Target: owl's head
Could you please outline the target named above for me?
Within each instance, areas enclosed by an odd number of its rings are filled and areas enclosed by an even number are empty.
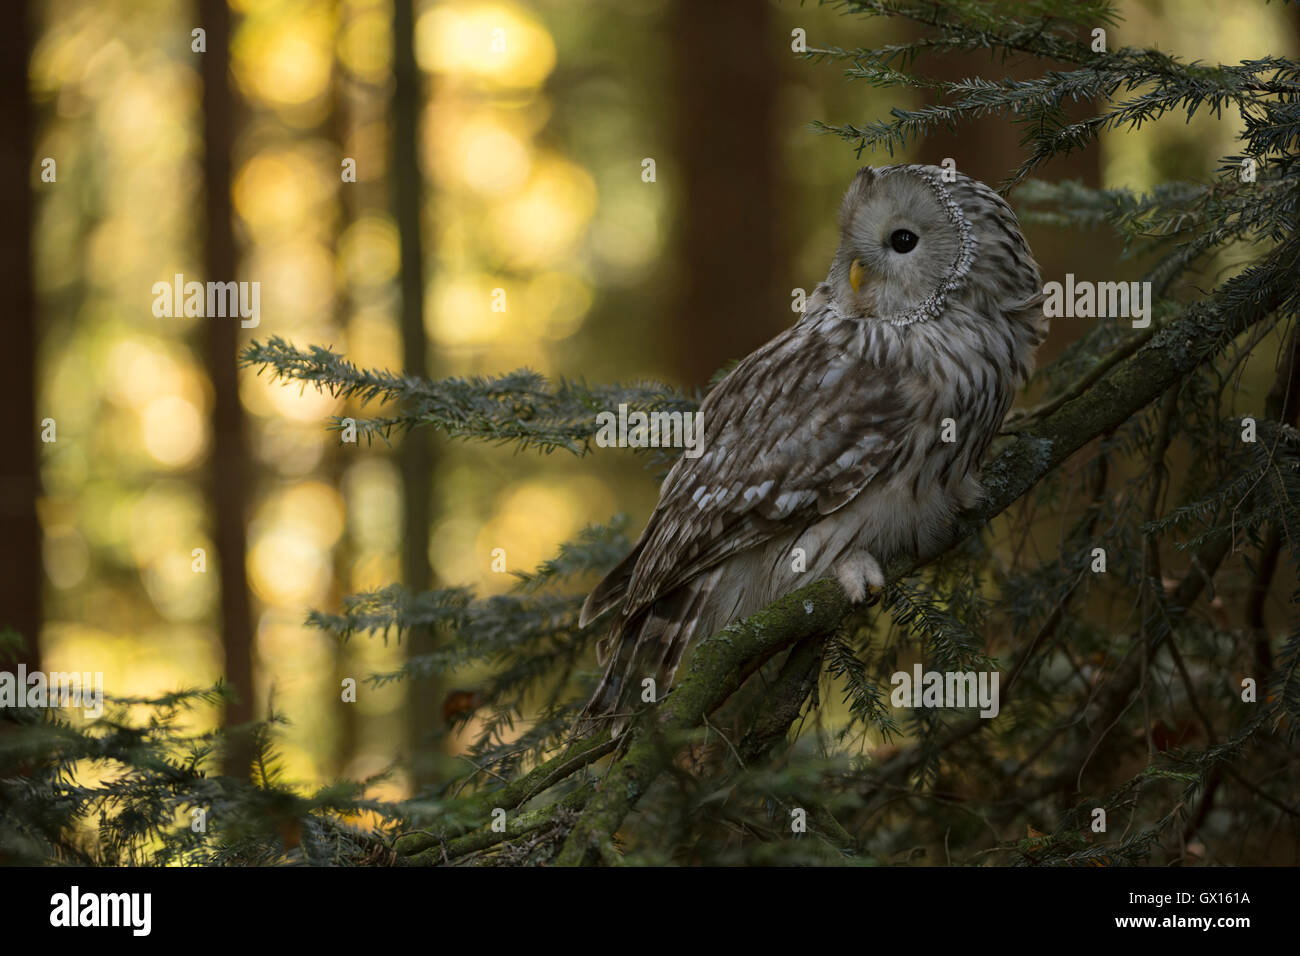
[[[963,175],[953,173],[945,183],[944,170],[934,166],[902,165],[885,167],[864,167],[857,173],[844,198],[840,213],[841,241],[828,277],[833,303],[843,314],[904,324],[935,318],[942,314],[952,298],[965,293],[978,256],[987,251],[1007,256],[1008,263],[980,263],[994,266],[994,283],[1005,288],[989,289],[996,299],[1024,301],[1038,293],[1038,273],[1009,206],[991,189]]]

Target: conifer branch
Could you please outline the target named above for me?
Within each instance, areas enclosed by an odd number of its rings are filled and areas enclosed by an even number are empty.
[[[617,412],[620,404],[635,412],[684,412],[696,410],[699,402],[657,383],[591,386],[562,379],[552,385],[540,374],[524,369],[493,377],[448,378],[435,382],[385,371],[363,370],[330,350],[315,345],[306,350],[298,349],[277,335],[264,343],[253,342],[241,353],[241,365],[268,372],[273,380],[298,381],[338,397],[395,405],[396,414],[354,421],[358,436],[387,440],[391,434],[422,426],[436,427],[452,438],[473,439],[547,451],[562,449],[578,455],[586,454],[598,429],[596,417],[599,412]],[[350,420],[336,416],[331,427],[342,431]]]
[[[401,835],[395,842],[393,847],[399,856],[439,863],[438,857],[422,857],[422,852],[461,835],[477,825],[490,829],[490,820],[493,809],[513,810],[613,751],[620,741],[607,737],[594,736],[577,740],[555,756],[536,767],[527,774],[499,789],[482,794],[456,813],[457,819],[476,822]]]

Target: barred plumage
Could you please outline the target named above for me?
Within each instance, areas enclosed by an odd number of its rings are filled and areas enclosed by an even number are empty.
[[[880,568],[899,552],[920,550],[944,535],[955,513],[978,498],[977,470],[1046,334],[1039,272],[1009,206],[987,186],[959,174],[949,183],[937,166],[862,168],[846,193],[840,212],[841,242],[827,277],[809,298],[806,317],[740,362],[702,403],[705,450],[699,458],[680,458],[662,484],[659,502],[634,550],[589,596],[580,615],[583,625],[621,604],[600,650],[606,672],[585,713],[588,728],[608,716],[618,731],[639,702],[643,678],[653,678],[662,697],[689,644],[810,581],[833,572],[855,602],[883,583]]]

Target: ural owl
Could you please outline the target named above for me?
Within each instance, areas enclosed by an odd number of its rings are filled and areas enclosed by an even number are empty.
[[[659,695],[667,691],[687,646],[806,583],[833,573],[854,603],[885,583],[881,568],[901,552],[916,552],[938,542],[959,510],[978,502],[978,467],[1033,363],[1033,353],[1046,335],[1039,271],[1010,207],[986,185],[961,175],[946,183],[938,166],[899,165],[859,170],[840,205],[840,243],[826,279],[809,298],[804,318],[744,359],[709,393],[702,405],[704,453],[679,459],[662,484],[659,501],[634,549],[589,595],[581,611],[581,625],[622,604],[599,651],[605,674],[584,714],[586,731],[608,717],[616,734],[638,704],[644,678],[654,678]]]

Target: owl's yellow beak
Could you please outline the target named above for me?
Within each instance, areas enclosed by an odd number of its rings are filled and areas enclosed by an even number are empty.
[[[866,270],[857,259],[854,259],[851,264],[849,272],[849,278],[850,284],[855,294],[859,291],[861,285],[866,275]]]

